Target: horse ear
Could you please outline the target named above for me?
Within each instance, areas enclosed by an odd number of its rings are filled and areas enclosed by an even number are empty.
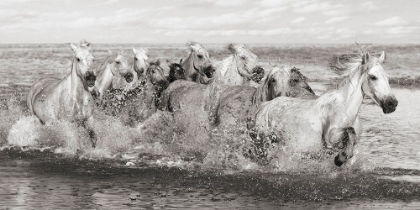
[[[137,54],[137,50],[132,46],[133,53],[136,54]]]
[[[141,48],[144,52],[146,55],[148,53],[148,49],[146,48]]]
[[[236,53],[236,50],[234,44],[230,43],[228,46],[228,50],[232,53]]]
[[[183,60],[182,57],[179,62],[179,64],[182,64]]]
[[[74,43],[70,43],[70,46],[73,51],[73,52],[77,52],[78,50],[77,44],[76,46]]]
[[[109,55],[112,55],[112,51],[108,49],[107,48]]]
[[[167,58],[166,61],[168,65],[169,66],[173,65],[172,64]]]
[[[368,63],[370,59],[370,55],[368,52],[364,54],[362,58],[362,65],[363,65]]]
[[[161,62],[159,58],[156,62],[157,65],[160,66]]]
[[[386,57],[385,51],[382,51],[382,52],[378,60],[378,61],[381,65],[384,61]]]
[[[123,49],[120,45],[121,51],[120,50],[119,54],[122,55],[124,50]]]

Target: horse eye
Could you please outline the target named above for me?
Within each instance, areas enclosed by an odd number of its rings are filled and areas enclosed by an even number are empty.
[[[370,75],[369,78],[374,81],[375,80],[379,79],[375,76],[373,75]]]
[[[79,61],[80,63],[80,58],[76,58],[78,63]]]
[[[137,62],[138,58],[137,57],[134,58]]]
[[[270,81],[275,82],[276,82],[276,80],[274,78]]]
[[[118,61],[116,61],[116,64],[120,64],[120,62]]]
[[[239,57],[243,60],[245,60],[247,58],[244,56]]]
[[[204,57],[201,55],[196,56],[200,59],[202,59]]]

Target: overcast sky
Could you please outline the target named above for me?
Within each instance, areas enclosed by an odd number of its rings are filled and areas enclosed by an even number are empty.
[[[374,0],[368,1],[354,0],[220,0],[0,0],[0,43],[57,43],[76,42],[83,38],[95,43],[185,43],[188,39],[205,43],[225,43],[230,42],[253,43],[351,43],[358,42],[381,43],[420,43],[420,1],[412,0]]]

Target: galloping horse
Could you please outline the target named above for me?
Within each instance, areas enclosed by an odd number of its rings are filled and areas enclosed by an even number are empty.
[[[195,127],[199,124],[203,124],[204,128],[209,125],[210,110],[213,109],[218,101],[218,97],[223,90],[228,87],[237,84],[242,84],[249,79],[242,78],[242,75],[250,75],[253,69],[256,67],[257,59],[256,55],[251,52],[242,45],[236,45],[230,44],[228,48],[232,51],[232,55],[222,61],[216,70],[214,80],[208,85],[199,84],[189,81],[181,80],[177,80],[171,83],[168,88],[163,92],[160,109],[173,112],[177,125],[184,128]],[[238,73],[240,72],[247,72],[246,74]],[[227,79],[222,77],[229,77]]]
[[[97,79],[95,83],[96,88],[92,91],[95,96],[99,95],[99,100],[102,100],[106,90],[113,86],[118,87],[122,83],[117,80],[124,78],[125,82],[129,83],[133,82],[134,76],[132,70],[128,65],[127,59],[122,55],[122,51],[118,53],[114,53],[109,50],[109,55],[99,69]],[[96,93],[97,90],[100,93]]]
[[[71,67],[71,73],[62,79],[54,78],[44,78],[32,85],[27,96],[27,104],[30,111],[32,113],[44,124],[49,123],[54,120],[61,119],[79,122],[82,126],[86,126],[92,138],[94,137],[94,133],[92,129],[93,117],[94,101],[91,94],[88,90],[89,87],[94,87],[96,79],[95,73],[91,67],[94,59],[90,52],[91,47],[89,43],[83,40],[80,47],[79,47],[72,43],[70,46],[74,54]],[[96,143],[92,141],[94,147]]]
[[[196,42],[189,42],[188,45],[191,51],[189,53],[186,57],[180,60],[180,64],[185,71],[185,80],[192,81],[203,84],[207,84],[210,79],[210,74],[204,71],[211,72],[212,70],[212,61],[206,48],[202,45]]]
[[[121,114],[121,118],[123,122],[133,127],[138,123],[142,122],[148,118],[154,113],[155,113],[159,104],[161,92],[167,87],[169,83],[164,75],[164,71],[160,66],[160,62],[159,60],[156,62],[151,62],[144,75],[138,82],[137,87],[133,90],[137,93],[133,98],[129,98],[126,102],[127,106],[123,110]]]
[[[132,47],[134,55],[134,59],[132,69],[136,72],[137,76],[136,80],[142,77],[143,77],[148,66],[147,59],[148,61],[148,57],[147,52],[148,52],[147,48],[144,48],[136,49],[133,47]]]
[[[253,118],[258,107],[262,102],[269,101],[279,96],[298,97],[310,97],[315,95],[310,86],[306,82],[306,77],[302,75],[297,68],[275,67],[266,77],[264,83],[257,88],[245,85],[231,86],[222,92],[215,110],[215,119],[214,125],[219,127],[234,126],[244,126],[246,122]]]
[[[396,109],[398,102],[392,92],[388,82],[388,77],[381,65],[386,57],[384,52],[377,58],[372,56],[368,53],[362,51],[359,53],[334,56],[329,66],[339,75],[347,74],[336,90],[331,90],[325,93],[316,99],[304,99],[283,97],[279,97],[264,103],[259,108],[255,118],[256,130],[265,136],[273,134],[278,137],[283,137],[279,140],[288,151],[296,152],[303,152],[315,154],[326,149],[339,150],[338,154],[333,161],[338,166],[340,166],[353,156],[353,148],[357,143],[360,138],[361,128],[358,115],[364,96],[371,98],[378,106],[382,107],[384,113],[392,113]]]

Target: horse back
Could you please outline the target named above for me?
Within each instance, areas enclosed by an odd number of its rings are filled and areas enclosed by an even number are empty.
[[[256,88],[249,86],[243,85],[238,86],[232,86],[223,91],[220,96],[213,115],[216,118],[213,124],[218,125],[224,122],[232,122],[229,124],[237,124],[236,120],[242,121],[246,120],[251,111],[253,105],[252,100],[254,94],[256,90]]]
[[[171,99],[180,97],[178,96],[181,92],[181,94],[185,92],[185,89],[187,89],[190,87],[198,85],[198,83],[186,80],[177,80],[169,84],[168,88],[163,91],[161,95],[160,103],[158,109],[163,110],[169,110],[169,107],[172,100]]]

